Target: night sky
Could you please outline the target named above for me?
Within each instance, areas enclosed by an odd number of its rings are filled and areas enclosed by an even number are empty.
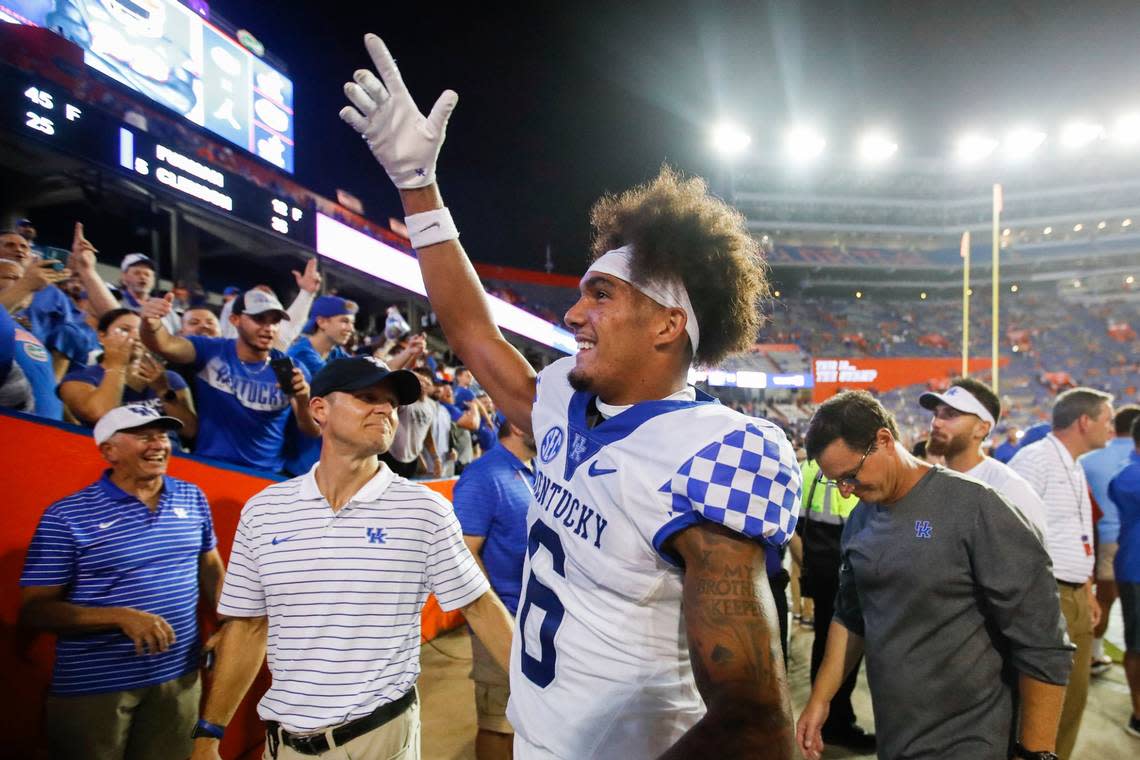
[[[663,161],[715,180],[720,169],[707,144],[709,126],[720,116],[731,117],[754,134],[753,154],[773,153],[791,120],[808,120],[829,135],[829,150],[844,151],[864,127],[882,126],[895,133],[901,156],[945,154],[957,133],[970,127],[1001,129],[1026,119],[1055,134],[1059,122],[1078,115],[1108,121],[1127,108],[1140,108],[1139,3],[1129,0],[1070,2],[925,2],[918,0],[847,2],[537,2],[513,4],[373,3],[376,11],[339,11],[346,4],[291,0],[270,4],[218,0],[212,7],[239,27],[247,27],[286,64],[296,85],[297,180],[329,198],[339,186],[363,199],[367,216],[380,222],[400,213],[396,193],[363,144],[336,114],[345,101],[340,88],[356,67],[369,65],[361,37],[372,30],[387,41],[417,102],[426,112],[444,87],[460,93],[439,165],[440,184],[472,259],[540,269],[549,243],[557,272],[581,273],[588,239],[587,209],[602,192],[620,190],[653,176]],[[273,8],[259,18],[252,8]]]

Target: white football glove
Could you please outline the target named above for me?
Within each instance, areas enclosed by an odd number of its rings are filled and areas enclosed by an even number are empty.
[[[447,121],[458,100],[458,94],[451,90],[444,90],[426,118],[421,114],[407,90],[393,57],[381,39],[373,34],[366,34],[365,45],[381,79],[368,70],[356,70],[353,81],[345,84],[344,91],[352,105],[344,107],[339,116],[366,140],[374,156],[385,170],[397,188],[407,189],[427,186],[435,182],[435,166],[445,135]]]

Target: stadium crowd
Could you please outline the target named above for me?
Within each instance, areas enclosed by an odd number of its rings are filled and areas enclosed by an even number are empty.
[[[202,288],[178,283],[169,293],[157,294],[154,261],[141,252],[121,256],[119,283],[107,284],[97,275],[95,250],[78,223],[70,250],[36,245],[35,229],[27,219],[0,234],[0,360],[4,360],[0,405],[48,419],[94,427],[107,412],[125,404],[141,404],[182,421],[182,427],[172,437],[177,450],[269,473],[302,474],[314,464],[320,447],[319,434],[308,415],[308,382],[329,360],[358,355],[372,356],[394,369],[413,369],[423,378],[423,399],[401,413],[400,433],[387,462],[402,475],[444,477],[459,474],[468,463],[494,445],[502,419],[490,399],[461,367],[446,364],[443,353],[431,350],[424,334],[415,334],[396,306],[389,307],[381,334],[362,334],[356,327],[358,304],[331,293],[319,295],[322,281],[315,258],[294,274],[298,293],[286,308],[267,284],[225,288],[220,307],[210,304]]]

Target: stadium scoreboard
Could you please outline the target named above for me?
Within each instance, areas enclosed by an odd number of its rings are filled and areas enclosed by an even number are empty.
[[[316,242],[312,208],[267,190],[233,172],[163,141],[94,107],[70,97],[64,89],[5,69],[0,75],[0,102],[3,106],[2,126],[7,132],[36,140],[105,168],[116,169],[144,185],[181,199],[190,199],[216,213],[232,217],[311,247]]]

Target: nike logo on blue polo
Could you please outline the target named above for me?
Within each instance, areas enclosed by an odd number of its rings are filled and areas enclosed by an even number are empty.
[[[611,469],[609,468],[600,468],[597,466],[597,462],[591,462],[588,471],[588,475],[591,477],[596,477],[617,472],[616,468]]]
[[[298,534],[291,534],[293,535],[283,537],[277,536],[273,537],[271,542],[273,546],[284,542],[290,540]]]

